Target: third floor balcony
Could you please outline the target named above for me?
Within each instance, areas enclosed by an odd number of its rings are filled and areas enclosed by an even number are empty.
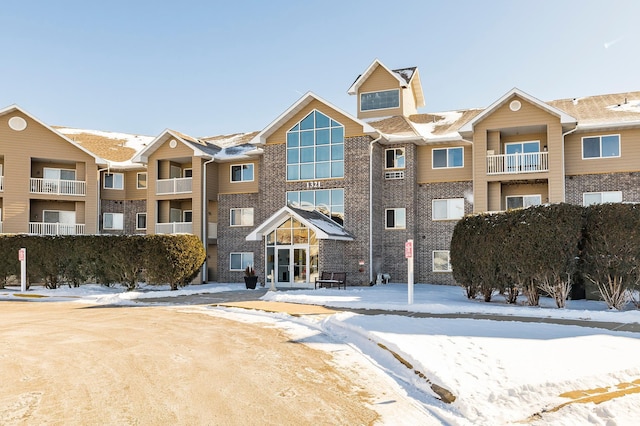
[[[507,154],[500,154],[494,155],[488,152],[487,159],[487,174],[491,175],[504,174],[519,174],[526,173],[549,172],[548,152],[544,152],[521,153]]]
[[[186,178],[157,179],[156,184],[156,195],[173,194],[192,193],[192,180],[191,176]]]
[[[80,196],[86,196],[86,182],[82,181],[60,179],[38,178],[30,178],[30,192],[37,194],[67,195]]]

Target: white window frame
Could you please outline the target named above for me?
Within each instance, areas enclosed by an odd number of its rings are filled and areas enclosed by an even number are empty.
[[[124,230],[124,213],[106,212],[108,213],[103,213],[103,230]],[[106,227],[107,219],[106,221],[107,216],[111,216],[112,227]],[[121,227],[117,227],[119,222]],[[119,221],[115,220],[119,217]]]
[[[75,181],[76,179],[76,170],[74,169],[58,168],[47,167],[43,167],[43,178],[45,179],[62,180],[71,181]],[[71,172],[73,174],[73,178],[71,179],[67,179],[63,178],[62,173],[63,171],[67,172]],[[47,171],[55,171],[57,176],[53,177],[46,177]]]
[[[453,198],[449,199],[432,199],[432,220],[435,221],[452,220],[456,220],[461,219],[464,215],[464,198]],[[436,217],[436,204],[446,204],[446,217]],[[462,207],[461,212],[459,216],[451,214],[455,211],[459,210],[460,205]],[[456,206],[457,203],[459,206]]]
[[[183,210],[182,213],[182,222],[185,223],[192,223],[193,219],[193,214],[192,210]],[[187,215],[191,215],[191,220],[187,220]]]
[[[148,185],[148,177],[147,172],[138,172],[136,176],[136,188],[139,189],[147,189]],[[140,183],[140,177],[143,176],[144,174],[144,186],[141,186]]]
[[[254,252],[231,252],[229,259],[229,271],[244,271],[247,266],[254,266]],[[241,267],[238,269],[234,269],[232,264],[232,260],[234,256],[240,256],[240,261]]]
[[[385,165],[385,170],[400,170],[406,168],[406,152],[404,147],[399,148],[393,148],[385,149],[385,155],[384,159]],[[393,151],[394,155],[394,165],[390,168],[387,162],[388,156],[388,152]],[[398,165],[398,158],[402,158],[403,165],[401,166]],[[399,150],[401,151],[401,155],[397,155]]]
[[[385,209],[385,229],[396,229],[394,230],[402,229],[406,229],[406,208],[388,208],[390,209]],[[388,225],[388,213],[391,211],[395,212],[394,213],[394,226],[390,227]],[[401,225],[398,224],[398,216],[397,216],[399,212],[402,212],[403,214],[404,223]]]
[[[622,154],[621,149],[621,134],[608,134],[604,135],[582,136],[581,141],[582,159],[585,160],[601,159],[614,158],[620,158]],[[603,138],[611,137],[615,135],[618,139],[618,155],[610,156],[603,156],[602,142]],[[584,143],[585,139],[592,139],[594,138],[599,138],[600,142],[599,141],[600,151],[600,155],[596,157],[585,157],[584,152]]]
[[[622,191],[601,191],[597,192],[583,192],[583,206],[594,205],[592,204],[614,203],[618,203],[622,202]],[[600,195],[600,200],[596,202],[587,203],[585,198],[589,196]],[[610,198],[616,198],[614,200]]]
[[[253,226],[254,222],[254,208],[230,208],[230,226],[232,227]],[[234,212],[238,212],[239,210],[240,223],[234,223]]]
[[[433,250],[432,253],[432,270],[433,272],[442,273],[452,272],[451,262],[450,255],[450,250]],[[442,253],[446,253],[447,257],[447,269],[437,269],[436,266],[436,254],[440,254]]]
[[[381,90],[368,92],[364,92],[360,93],[359,102],[359,106],[360,112],[379,111],[383,110],[396,109],[400,108],[401,102],[401,96],[400,89],[388,89],[386,90]],[[363,101],[362,103],[363,95],[367,95],[379,93],[386,93],[389,92],[398,92],[398,104],[395,106],[386,107],[382,108],[374,108],[362,109]]]
[[[230,165],[230,179],[231,183],[249,182],[253,182],[255,178],[255,167],[253,163],[245,163],[241,164],[234,164]],[[235,167],[241,167],[240,180],[234,180],[233,173],[234,166]],[[244,167],[246,166],[250,166],[251,170],[251,179],[244,179]]]
[[[136,213],[136,230],[146,230],[147,228],[147,213],[145,212],[139,212],[141,213]],[[141,217],[144,217],[145,225],[143,228],[139,227],[139,221]]]
[[[183,178],[192,178],[193,176],[193,169],[191,168],[186,168],[182,170]]]
[[[523,207],[520,208],[525,208],[536,205],[541,205],[542,203],[541,194],[524,194],[526,195],[521,195],[505,196],[505,210],[508,210],[508,204],[509,204],[508,200],[512,198],[522,198],[523,200]],[[532,198],[537,196],[538,202],[534,204],[530,204],[526,205],[525,202],[525,198]]]
[[[460,146],[455,147],[439,148],[432,148],[432,169],[445,169],[464,168],[464,147]],[[449,152],[456,149],[462,149],[462,157],[461,155],[462,164],[459,166],[449,166],[449,159],[450,155]],[[434,163],[435,159],[434,152],[436,151],[440,151],[445,150],[447,154],[447,166],[438,166],[436,167]]]
[[[103,178],[103,189],[122,190],[124,190],[124,174],[122,173],[106,173],[105,171]],[[114,186],[110,187],[107,186],[107,176],[113,176],[112,182]],[[117,182],[118,184],[118,178],[117,180],[118,175],[120,179],[120,187],[116,187]]]

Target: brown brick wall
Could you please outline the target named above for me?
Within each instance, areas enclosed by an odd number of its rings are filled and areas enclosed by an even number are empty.
[[[640,172],[628,172],[624,173],[597,174],[570,176],[565,177],[566,190],[565,199],[567,203],[582,205],[584,192],[622,191],[622,198],[624,202],[640,202]]]
[[[130,234],[143,233],[145,232],[136,230],[136,213],[146,213],[146,200],[101,200],[100,229],[102,234]],[[103,230],[103,213],[124,213],[123,224],[123,230]],[[147,218],[147,223],[150,223],[149,218]]]

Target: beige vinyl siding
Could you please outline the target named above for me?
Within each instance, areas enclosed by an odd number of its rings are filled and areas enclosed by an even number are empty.
[[[217,199],[219,183],[219,163],[211,163],[206,166],[207,168],[207,181],[206,185],[207,193],[207,200],[213,200]]]
[[[4,159],[3,170],[4,179],[3,206],[3,231],[9,233],[28,232],[30,198],[43,199],[42,195],[29,194],[29,180],[32,175],[32,167],[39,168],[46,164],[59,164],[69,168],[76,168],[76,180],[86,181],[86,196],[73,196],[75,197],[46,195],[50,199],[83,201],[86,211],[97,211],[97,166],[93,157],[49,129],[16,110],[0,117],[0,151]],[[18,116],[27,121],[27,128],[22,131],[15,131],[8,127],[8,119]],[[97,233],[96,215],[88,215],[84,221],[87,233]]]
[[[417,162],[418,166],[417,175],[417,183],[424,183],[449,182],[463,181],[467,181],[471,180],[473,167],[472,161],[473,161],[472,147],[467,144],[454,143],[445,145],[426,145],[417,147]],[[439,168],[433,169],[432,154],[433,149],[451,148],[449,147],[462,147],[464,150],[464,167],[460,168]]]
[[[518,96],[513,96],[481,121],[475,125],[473,138],[474,148],[473,160],[474,164],[473,176],[474,188],[474,212],[490,211],[495,208],[495,195],[493,189],[490,195],[488,182],[534,180],[546,179],[548,186],[549,202],[564,202],[564,171],[562,141],[562,126],[558,117]],[[495,154],[503,153],[505,142],[523,141],[528,140],[540,140],[540,150],[547,144],[549,165],[549,172],[523,174],[487,175],[487,169],[486,162],[487,150],[493,150]],[[509,105],[512,100],[518,100],[522,103],[519,111],[511,111]]]
[[[541,203],[544,204],[549,202],[548,189],[548,185],[544,183],[537,183],[535,184],[503,184],[501,190],[501,201],[502,205],[501,210],[506,209],[506,197],[511,196],[540,195],[541,197]]]
[[[377,66],[375,70],[371,74],[359,87],[357,95],[357,118],[367,118],[399,115],[403,115],[404,97],[408,94],[401,87],[397,78],[391,74],[381,66]],[[400,89],[400,100],[398,108],[365,111],[361,111],[360,104],[360,94],[388,90],[393,89]]]
[[[345,127],[345,139],[351,137],[362,136],[364,133],[362,126],[344,115],[339,113],[325,104],[314,99],[304,108],[287,121],[266,140],[266,144],[284,144],[286,141],[286,133],[296,124],[307,116],[314,109],[319,111]],[[349,148],[345,147],[345,151]]]
[[[250,193],[257,193],[259,190],[259,165],[258,161],[237,160],[236,162],[222,163],[218,166],[219,175],[218,179],[219,185],[219,194],[225,194]],[[254,164],[254,180],[249,182],[231,182],[231,165],[240,165],[242,164]]]
[[[579,133],[573,133],[566,136],[565,143],[566,173],[568,175],[595,174],[604,173],[627,172],[640,170],[640,163],[637,158],[640,158],[640,129],[624,129],[622,130],[606,130],[597,132]],[[608,158],[602,158],[582,159],[582,137],[612,135],[614,134],[620,135],[620,157]]]
[[[147,189],[138,189],[137,186],[138,173],[146,173],[146,169],[140,169],[142,170],[128,171],[125,172],[124,181],[124,189],[125,187],[124,195],[126,200],[139,200],[146,199],[147,193]],[[149,185],[149,180],[147,174],[147,188]]]
[[[43,210],[54,211],[71,211],[76,212],[76,223],[80,224],[84,224],[84,207],[83,205],[80,212],[76,210],[77,206],[85,203],[78,203],[70,201],[66,202],[49,200],[34,200],[31,202],[30,215],[30,222],[43,222]]]
[[[411,87],[407,87],[401,90],[401,97],[402,115],[409,116],[417,113],[416,102],[413,89],[413,83]]]
[[[101,174],[100,189],[101,187],[101,198],[104,200],[124,200],[126,192],[127,185],[131,185],[130,179],[136,179],[129,174],[122,171],[114,170],[110,170],[109,173],[114,174],[118,174],[118,173],[123,175],[123,190],[115,189],[110,189],[104,188],[104,177],[107,172],[103,171]],[[135,185],[135,182],[132,183]]]

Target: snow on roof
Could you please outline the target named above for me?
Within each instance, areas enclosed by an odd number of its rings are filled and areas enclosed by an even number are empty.
[[[222,135],[212,136],[201,138],[203,140],[214,144],[222,148],[233,146],[241,145],[249,141],[259,133],[257,130],[253,132],[239,133],[226,135]]]
[[[411,67],[409,68],[395,69],[391,71],[401,78],[406,81],[407,85],[410,82],[416,69],[416,67]]]
[[[55,129],[83,147],[110,162],[115,166],[130,167],[135,165],[131,160],[137,152],[138,152],[155,138],[147,136],[115,132],[52,126]]]
[[[443,112],[428,114],[433,117],[433,122],[421,122],[411,121],[411,123],[420,136],[427,138],[432,138],[436,136],[436,129],[455,123],[463,116],[463,113],[459,111],[450,111],[448,112]],[[442,137],[442,134],[438,133],[437,136]],[[453,134],[458,132],[452,132]]]
[[[246,144],[234,146],[229,146],[222,148],[219,152],[215,154],[215,160],[228,160],[242,158],[246,158],[248,155],[261,153],[263,151],[261,149],[252,144]]]
[[[625,99],[625,102],[621,104],[616,104],[605,107],[610,110],[615,111],[633,112],[640,113],[640,100],[632,100],[630,101]]]

